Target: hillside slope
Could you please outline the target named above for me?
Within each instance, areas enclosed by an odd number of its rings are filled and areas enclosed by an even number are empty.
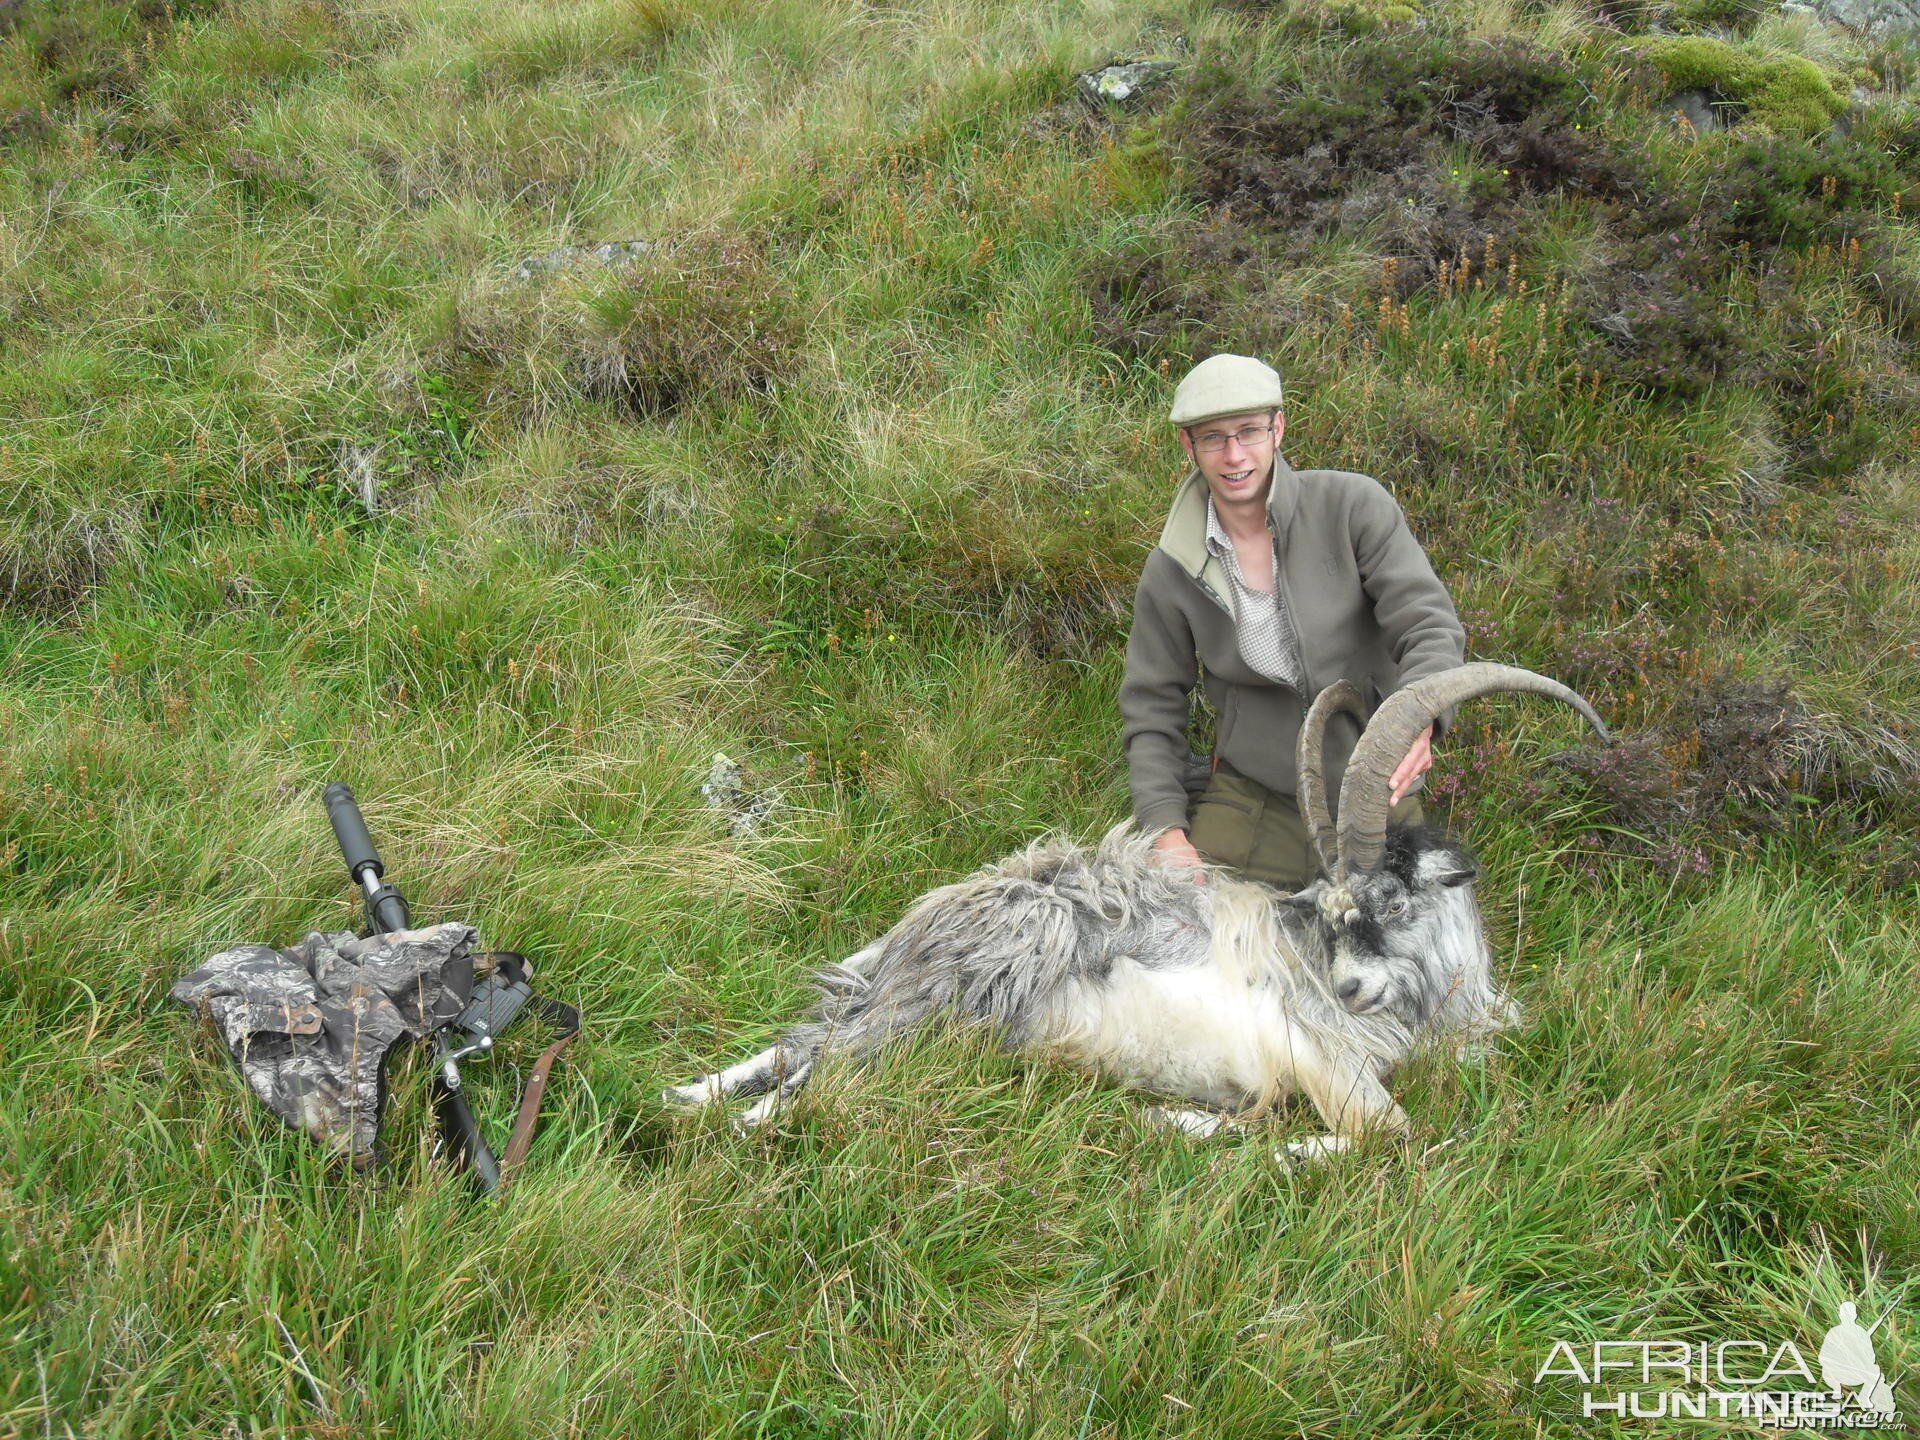
[[[1811,1357],[1840,1300],[1886,1311],[1919,1262],[1920,898],[1920,163],[1915,46],[1727,0],[926,6],[692,0],[63,0],[0,6],[0,1034],[0,1433],[67,1435],[1529,1435],[1580,1430],[1581,1386],[1537,1376],[1555,1340],[1791,1338]],[[661,1114],[656,1091],[764,1042],[811,997],[810,968],[854,950],[920,893],[1052,828],[1093,837],[1127,811],[1113,700],[1134,578],[1180,468],[1164,416],[1172,377],[1219,349],[1266,354],[1289,379],[1288,458],[1367,471],[1389,483],[1455,594],[1476,656],[1528,664],[1580,687],[1624,733],[1618,750],[1577,749],[1571,718],[1513,701],[1470,710],[1440,754],[1433,795],[1482,856],[1498,956],[1529,1018],[1482,1068],[1426,1059],[1403,1086],[1416,1137],[1295,1176],[1269,1156],[1307,1117],[1206,1145],[1149,1130],[1138,1100],[949,1035],[822,1081],[752,1138]],[[265,1114],[167,986],[212,950],[355,923],[318,794],[347,778],[421,919],[468,918],[587,1014],[522,1186],[488,1212],[433,1157],[422,1057],[394,1062],[381,1173],[347,1178]],[[778,801],[744,834],[699,794],[717,751]],[[1087,99],[1077,75],[1131,57],[1173,61],[1164,81],[1124,104]],[[1920,1357],[1898,1309],[1874,1339],[1896,1383]],[[474,1071],[488,1125],[507,1125],[513,1076]]]

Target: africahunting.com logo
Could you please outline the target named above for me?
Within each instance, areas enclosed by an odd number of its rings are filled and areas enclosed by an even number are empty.
[[[1869,1325],[1860,1325],[1855,1304],[1850,1300],[1838,1306],[1836,1323],[1826,1331],[1811,1365],[1796,1342],[1752,1339],[1555,1341],[1533,1378],[1536,1386],[1554,1382],[1580,1387],[1579,1414],[1589,1418],[1645,1419],[1650,1418],[1742,1419],[1781,1429],[1892,1430],[1901,1426],[1893,1385],[1876,1360],[1872,1335],[1893,1311],[1891,1306]]]

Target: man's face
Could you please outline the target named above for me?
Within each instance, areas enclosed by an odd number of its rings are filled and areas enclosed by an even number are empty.
[[[1277,412],[1256,411],[1213,419],[1180,431],[1182,446],[1207,483],[1218,508],[1251,504],[1264,506],[1270,484],[1274,458],[1285,418]]]

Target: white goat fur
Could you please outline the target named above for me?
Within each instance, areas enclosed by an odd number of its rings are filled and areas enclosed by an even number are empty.
[[[922,898],[891,931],[821,977],[826,994],[813,1020],[749,1060],[663,1094],[669,1104],[691,1105],[769,1091],[740,1121],[756,1124],[807,1081],[817,1055],[838,1050],[860,1054],[943,1015],[987,1021],[1010,1049],[1097,1073],[1123,1084],[1251,1119],[1290,1094],[1305,1094],[1333,1133],[1289,1148],[1295,1159],[1335,1151],[1370,1128],[1403,1129],[1408,1121],[1384,1083],[1424,1040],[1443,1040],[1465,1049],[1515,1020],[1515,1007],[1495,988],[1472,885],[1474,861],[1458,844],[1433,831],[1392,831],[1382,869],[1338,883],[1321,880],[1294,898],[1215,870],[1198,886],[1189,871],[1156,862],[1150,836],[1121,825],[1093,851],[1053,837]],[[1210,1133],[1224,1122],[1216,1115],[1177,1112],[1160,1118],[1192,1133]]]

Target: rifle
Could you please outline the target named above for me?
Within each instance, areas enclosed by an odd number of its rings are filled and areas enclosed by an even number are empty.
[[[470,972],[462,989],[467,1004],[456,1016],[442,1021],[431,1031],[436,1050],[435,1106],[449,1155],[469,1167],[482,1194],[497,1197],[530,1147],[548,1074],[557,1058],[580,1032],[580,1017],[576,1008],[532,994],[528,980],[530,969],[518,952],[500,951],[484,957],[493,961],[491,972],[475,988]],[[529,1003],[546,1016],[559,1034],[532,1069],[504,1157],[496,1158],[467,1102],[459,1066],[463,1059],[491,1054],[497,1038]],[[401,892],[385,879],[385,870],[350,787],[336,780],[324,790],[324,803],[350,878],[364,891],[368,935],[411,929],[411,909]]]

